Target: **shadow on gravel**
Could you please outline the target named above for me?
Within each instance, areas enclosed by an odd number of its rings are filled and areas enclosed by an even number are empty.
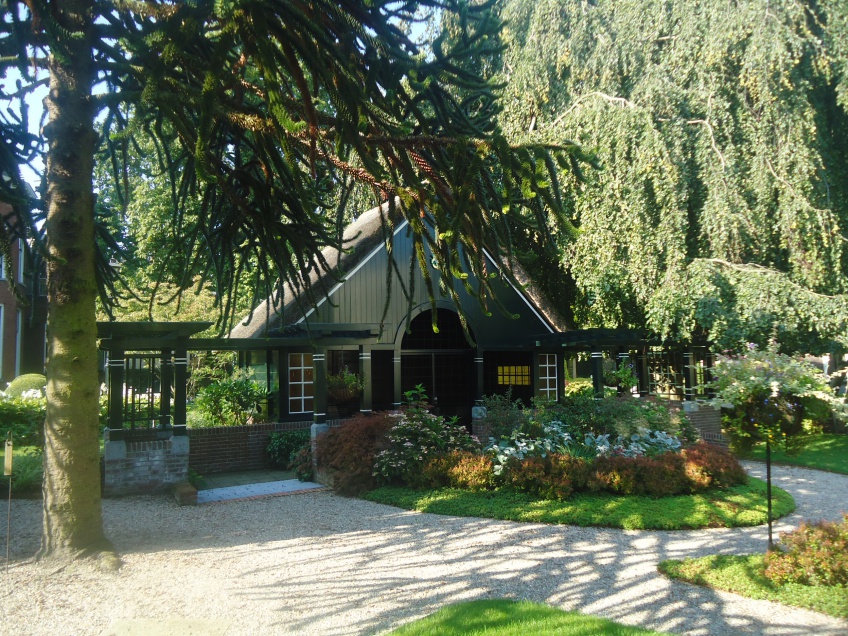
[[[343,499],[324,491],[283,497],[181,509],[166,497],[143,497],[103,501],[106,532],[130,564],[179,562],[183,579],[201,587],[209,580],[226,581],[227,589],[217,597],[232,601],[243,615],[232,615],[234,625],[255,625],[261,615],[265,634],[376,634],[432,612],[449,603],[482,598],[527,599],[662,631],[705,636],[746,633],[791,635],[848,633],[848,624],[816,614],[734,596],[665,579],[656,571],[658,561],[713,554],[746,554],[765,550],[766,527],[667,532],[635,531],[526,524],[412,513],[359,500]],[[40,502],[13,502],[13,558],[23,577],[31,566],[23,561],[36,551],[41,520]],[[800,512],[808,509],[801,500],[826,485],[808,470],[801,481],[789,473],[775,482],[797,496]],[[96,580],[90,593],[108,598],[113,585],[134,585],[130,567],[116,580]],[[778,531],[798,524],[803,514],[794,514],[778,524]],[[0,525],[6,527],[5,505],[0,513]],[[848,484],[848,476],[841,476],[842,494]]]

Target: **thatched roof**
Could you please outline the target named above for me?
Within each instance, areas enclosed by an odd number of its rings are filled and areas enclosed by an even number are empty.
[[[258,305],[251,314],[238,321],[230,333],[230,338],[265,338],[271,332],[297,322],[309,311],[313,304],[328,296],[347,274],[354,269],[387,240],[389,213],[389,207],[387,203],[361,215],[345,229],[343,236],[343,251],[329,246],[321,252],[326,265],[320,270],[314,270],[309,273],[310,291],[303,289],[298,290],[286,282],[281,292],[273,295]],[[517,262],[512,262],[512,269],[517,281],[523,286],[520,292],[557,331],[566,331],[566,324],[550,302],[543,296]],[[402,218],[398,211],[392,221],[402,227]]]

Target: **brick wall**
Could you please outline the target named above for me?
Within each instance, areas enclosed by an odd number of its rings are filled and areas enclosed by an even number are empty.
[[[104,476],[103,495],[110,496],[166,492],[172,485],[187,481],[188,475],[188,441],[183,437],[164,440],[139,442],[107,441],[104,453]]]
[[[701,439],[708,442],[723,446],[728,446],[728,441],[721,431],[721,415],[720,411],[709,406],[695,405],[698,408],[684,408],[685,414],[693,425],[697,430]]]
[[[271,432],[294,430],[309,430],[313,421],[295,422],[254,424],[245,426],[189,429],[188,434],[190,441],[189,468],[202,475],[239,471],[258,470],[268,467],[266,449]]]

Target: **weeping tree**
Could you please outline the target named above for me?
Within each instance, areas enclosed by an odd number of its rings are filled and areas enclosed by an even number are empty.
[[[601,0],[594,2],[503,0],[502,16],[506,23],[500,80],[507,83],[500,122],[513,143],[538,136],[551,143],[574,140],[593,152],[604,169],[588,172],[582,184],[565,175],[562,182],[570,192],[568,212],[579,231],[558,233],[563,264],[576,290],[572,302],[576,323],[586,326],[649,327],[662,334],[680,337],[707,336],[720,349],[741,349],[748,342],[766,343],[775,336],[785,350],[817,350],[835,342],[848,344],[848,250],[848,5],[840,0],[777,3],[760,0],[742,3],[725,0]]]
[[[546,231],[565,218],[555,179],[576,160],[568,144],[508,143],[493,120],[498,110],[494,86],[456,62],[498,53],[498,24],[487,3],[438,0],[420,2],[247,0],[212,2],[56,0],[11,1],[4,4],[0,40],[4,98],[12,107],[0,112],[5,145],[0,153],[0,192],[15,212],[4,223],[5,238],[29,232],[46,254],[48,285],[48,375],[42,557],[65,558],[88,554],[110,554],[101,519],[97,415],[98,387],[95,340],[95,297],[108,306],[119,282],[107,259],[121,244],[97,227],[92,179],[95,161],[106,162],[115,179],[114,201],[128,196],[127,166],[146,143],[153,144],[155,161],[167,175],[171,211],[168,258],[217,289],[224,326],[245,278],[263,293],[286,282],[316,296],[309,288],[310,272],[323,267],[321,248],[338,244],[338,187],[363,184],[391,209],[385,224],[404,216],[414,231],[417,262],[430,250],[441,273],[442,292],[455,299],[458,286],[465,286],[486,306],[493,301],[482,248],[506,260],[510,252],[506,214]],[[450,37],[437,37],[425,56],[405,34],[403,24],[415,19],[422,7],[458,16]],[[29,131],[24,94],[47,83],[45,146]],[[40,153],[45,157],[42,196],[33,198],[21,180],[21,167]],[[44,216],[43,226],[31,222],[31,209]],[[457,275],[469,267],[478,282]],[[429,233],[425,216],[433,219],[437,232]]]

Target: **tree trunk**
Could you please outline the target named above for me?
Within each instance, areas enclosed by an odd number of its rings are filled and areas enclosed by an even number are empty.
[[[92,9],[90,0],[65,0],[54,4],[51,18],[60,24],[50,48],[50,89],[45,101],[50,119],[45,131],[48,142],[47,169],[47,212],[46,233],[49,256],[47,267],[48,295],[47,359],[47,408],[44,464],[42,558],[65,559],[96,553],[108,547],[102,525],[98,427],[99,387],[96,345],[94,238],[94,215],[92,175],[96,136],[93,128],[94,110],[91,98],[94,75],[92,52]]]

